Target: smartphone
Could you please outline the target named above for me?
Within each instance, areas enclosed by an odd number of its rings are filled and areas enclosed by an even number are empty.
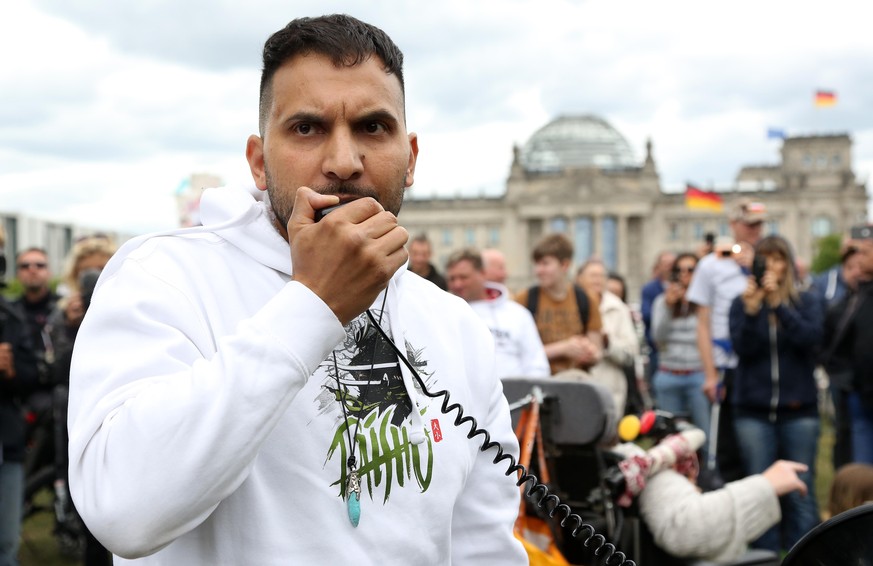
[[[753,260],[752,266],[751,270],[752,274],[755,278],[756,283],[759,287],[763,287],[763,280],[764,274],[766,270],[766,261],[764,257],[759,255],[756,255]]]
[[[850,233],[851,239],[856,240],[873,239],[873,226],[869,225],[860,225],[856,226],[853,226]]]

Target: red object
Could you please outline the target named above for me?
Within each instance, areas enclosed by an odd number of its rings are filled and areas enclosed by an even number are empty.
[[[439,442],[442,440],[442,436],[440,426],[438,419],[432,419],[431,424],[434,442]]]
[[[688,183],[686,186],[685,198],[686,208],[692,209],[707,210],[715,212],[721,212],[723,207],[722,198],[719,194],[712,192],[702,190]]]
[[[650,432],[654,425],[656,420],[656,415],[654,411],[645,411],[641,417],[640,422],[640,434],[646,434]]]

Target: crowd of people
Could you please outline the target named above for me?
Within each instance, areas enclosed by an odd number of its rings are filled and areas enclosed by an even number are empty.
[[[70,496],[67,481],[67,457],[68,435],[66,416],[71,360],[76,334],[88,309],[97,278],[116,249],[110,237],[98,234],[79,238],[65,259],[64,271],[56,281],[51,270],[48,252],[41,248],[31,247],[17,253],[14,259],[15,276],[22,294],[16,299],[8,302],[0,298],[0,308],[5,309],[2,344],[13,353],[3,370],[2,391],[3,458],[0,462],[4,479],[0,489],[3,516],[0,522],[0,564],[16,564],[26,482],[46,466],[54,469],[51,486],[57,498],[54,529],[72,538],[66,550],[75,557],[80,557],[86,566],[111,565],[110,555],[79,520]],[[39,433],[50,445],[40,450],[40,456],[48,455],[50,462],[40,461],[34,447],[26,445],[38,433],[28,431],[24,417],[25,413],[33,415],[32,420],[45,428]],[[0,249],[4,239],[0,232]]]
[[[873,233],[862,226],[847,239],[840,267],[804,289],[789,242],[762,233],[767,211],[761,203],[743,201],[730,213],[731,238],[713,240],[703,252],[661,253],[635,313],[623,278],[597,257],[588,258],[571,278],[575,250],[565,234],[546,235],[531,255],[535,286],[511,290],[506,287],[507,262],[499,249],[457,251],[440,274],[425,236],[410,237],[397,220],[405,189],[413,185],[419,138],[406,129],[402,52],[382,30],[345,15],[295,19],[268,39],[264,47],[258,134],[247,139],[245,155],[255,186],[207,190],[201,202],[202,226],[134,239],[118,252],[106,237],[87,238],[73,246],[61,286],[52,291],[46,251],[34,248],[17,252],[14,269],[24,292],[16,303],[0,299],[0,564],[17,564],[26,455],[23,404],[52,409],[56,424],[56,492],[85,521],[85,563],[106,564],[112,551],[116,564],[268,564],[353,562],[506,565],[527,563],[523,547],[512,535],[521,495],[493,455],[453,422],[443,390],[508,453],[519,449],[498,378],[517,376],[589,381],[609,390],[617,415],[635,413],[651,405],[685,416],[711,436],[705,455],[727,484],[716,497],[730,501],[752,484],[769,502],[767,519],[755,522],[755,537],[780,518],[754,545],[775,550],[787,549],[820,520],[813,483],[821,401],[815,372],[826,371],[835,408],[839,465],[873,464]],[[833,491],[836,510],[859,500],[852,483],[868,468],[840,468]],[[688,497],[688,484],[666,474],[661,480]]]
[[[544,238],[531,255],[538,286],[518,291],[516,300],[532,312],[554,377],[586,380],[604,385],[612,393],[619,416],[633,412],[627,391],[644,389],[655,407],[684,417],[711,437],[700,453],[715,469],[714,487],[763,472],[779,460],[794,461],[805,488],[781,494],[782,520],[760,536],[752,546],[774,551],[787,550],[822,519],[815,497],[816,457],[820,432],[821,406],[835,416],[836,444],[833,462],[836,470],[850,463],[870,466],[873,447],[873,376],[868,333],[873,324],[873,306],[868,298],[873,288],[873,239],[867,226],[846,235],[840,265],[808,281],[801,278],[790,242],[777,235],[762,235],[767,213],[764,204],[743,199],[730,212],[731,237],[712,238],[698,250],[660,253],[654,263],[651,280],[642,288],[639,316],[632,312],[624,296],[625,288],[621,274],[609,274],[602,260],[590,258],[580,266],[573,284],[567,274],[574,251],[568,238],[555,233]],[[634,359],[642,350],[647,358],[644,372],[634,371]],[[829,377],[829,389],[820,390],[817,378],[822,372]],[[642,339],[635,333],[634,320],[641,320],[646,328]],[[539,294],[540,307],[529,304],[531,292]],[[505,333],[486,320],[495,336]],[[464,257],[477,257],[474,250],[465,250]]]

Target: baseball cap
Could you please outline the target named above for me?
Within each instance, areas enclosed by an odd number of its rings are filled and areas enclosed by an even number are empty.
[[[767,215],[766,206],[761,202],[745,198],[739,200],[734,206],[730,214],[730,219],[736,221],[746,224],[754,224],[767,220]]]

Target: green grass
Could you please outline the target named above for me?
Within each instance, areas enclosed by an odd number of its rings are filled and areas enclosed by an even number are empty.
[[[38,512],[27,518],[23,524],[21,545],[19,554],[20,566],[72,566],[80,564],[80,562],[63,556],[60,554],[56,540],[53,534],[54,519],[50,508],[52,501],[52,493],[46,490],[37,495],[36,503],[41,506],[47,506],[47,510]]]

